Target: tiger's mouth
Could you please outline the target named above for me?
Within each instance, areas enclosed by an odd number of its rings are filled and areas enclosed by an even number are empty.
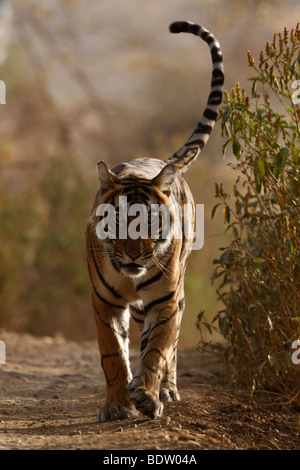
[[[123,264],[125,263],[120,263],[121,269],[121,271],[125,274],[133,276],[140,275],[145,271],[145,266],[143,265],[139,265],[135,263],[131,262],[133,263],[129,263]]]

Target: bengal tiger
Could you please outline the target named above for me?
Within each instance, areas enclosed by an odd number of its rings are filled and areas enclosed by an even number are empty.
[[[98,175],[100,183],[87,225],[86,234],[87,259],[92,291],[91,295],[102,367],[106,381],[106,401],[99,413],[99,422],[137,416],[139,411],[150,418],[161,417],[163,410],[163,403],[180,399],[176,382],[177,345],[181,320],[184,307],[184,275],[193,242],[184,229],[185,223],[193,234],[195,218],[195,206],[191,192],[182,175],[196,159],[206,143],[215,124],[222,99],[224,76],[223,59],[219,43],[207,29],[190,22],[180,21],[170,24],[170,32],[175,33],[187,32],[200,37],[209,45],[213,64],[211,88],[206,107],[196,129],[186,143],[172,156],[163,161],[155,158],[141,158],[122,163],[109,170],[103,161],[98,161]],[[146,208],[145,217],[150,213],[152,207],[166,207],[169,212],[169,228],[162,237],[163,222],[160,209],[154,217],[158,229],[153,236],[150,229],[154,220],[147,219],[147,229],[143,236],[137,231],[133,234],[121,227],[121,218],[127,216],[129,222],[135,222],[138,215],[129,212],[135,204]],[[141,330],[140,362],[132,378],[129,360],[129,327],[130,315]],[[183,215],[179,220],[181,236],[175,236],[175,223],[174,206],[189,205],[193,208],[189,217]],[[105,208],[114,208],[115,227]],[[102,221],[104,225],[106,236],[99,236],[99,225]]]

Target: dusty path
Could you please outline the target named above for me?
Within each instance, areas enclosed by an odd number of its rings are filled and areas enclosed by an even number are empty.
[[[60,338],[40,338],[1,331],[0,339],[5,341],[7,350],[6,365],[0,365],[0,449],[83,449],[130,450],[134,449],[153,450],[248,449],[300,449],[300,438],[297,429],[298,415],[294,412],[274,406],[253,406],[239,393],[229,390],[221,381],[223,366],[214,358],[201,354],[195,350],[182,350],[179,354],[179,385],[182,401],[166,404],[163,417],[154,421],[142,416],[128,420],[101,424],[97,423],[97,409],[104,399],[104,383],[96,343],[91,342],[77,343]],[[137,360],[138,354],[132,352],[133,367]]]

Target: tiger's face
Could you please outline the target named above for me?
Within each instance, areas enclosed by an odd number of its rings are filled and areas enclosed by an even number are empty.
[[[120,177],[108,170],[103,161],[98,163],[98,171],[100,182],[100,202],[95,215],[99,217],[96,229],[97,235],[112,261],[125,277],[138,278],[147,273],[151,267],[159,266],[159,255],[167,251],[173,239],[174,214],[171,199],[172,186],[176,172],[174,165],[165,166],[158,175],[152,179],[147,179],[133,175]]]

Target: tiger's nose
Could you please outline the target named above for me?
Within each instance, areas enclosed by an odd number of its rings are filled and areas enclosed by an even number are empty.
[[[139,257],[141,253],[138,251],[139,252],[135,252],[127,251],[126,254],[133,260],[134,260]]]

